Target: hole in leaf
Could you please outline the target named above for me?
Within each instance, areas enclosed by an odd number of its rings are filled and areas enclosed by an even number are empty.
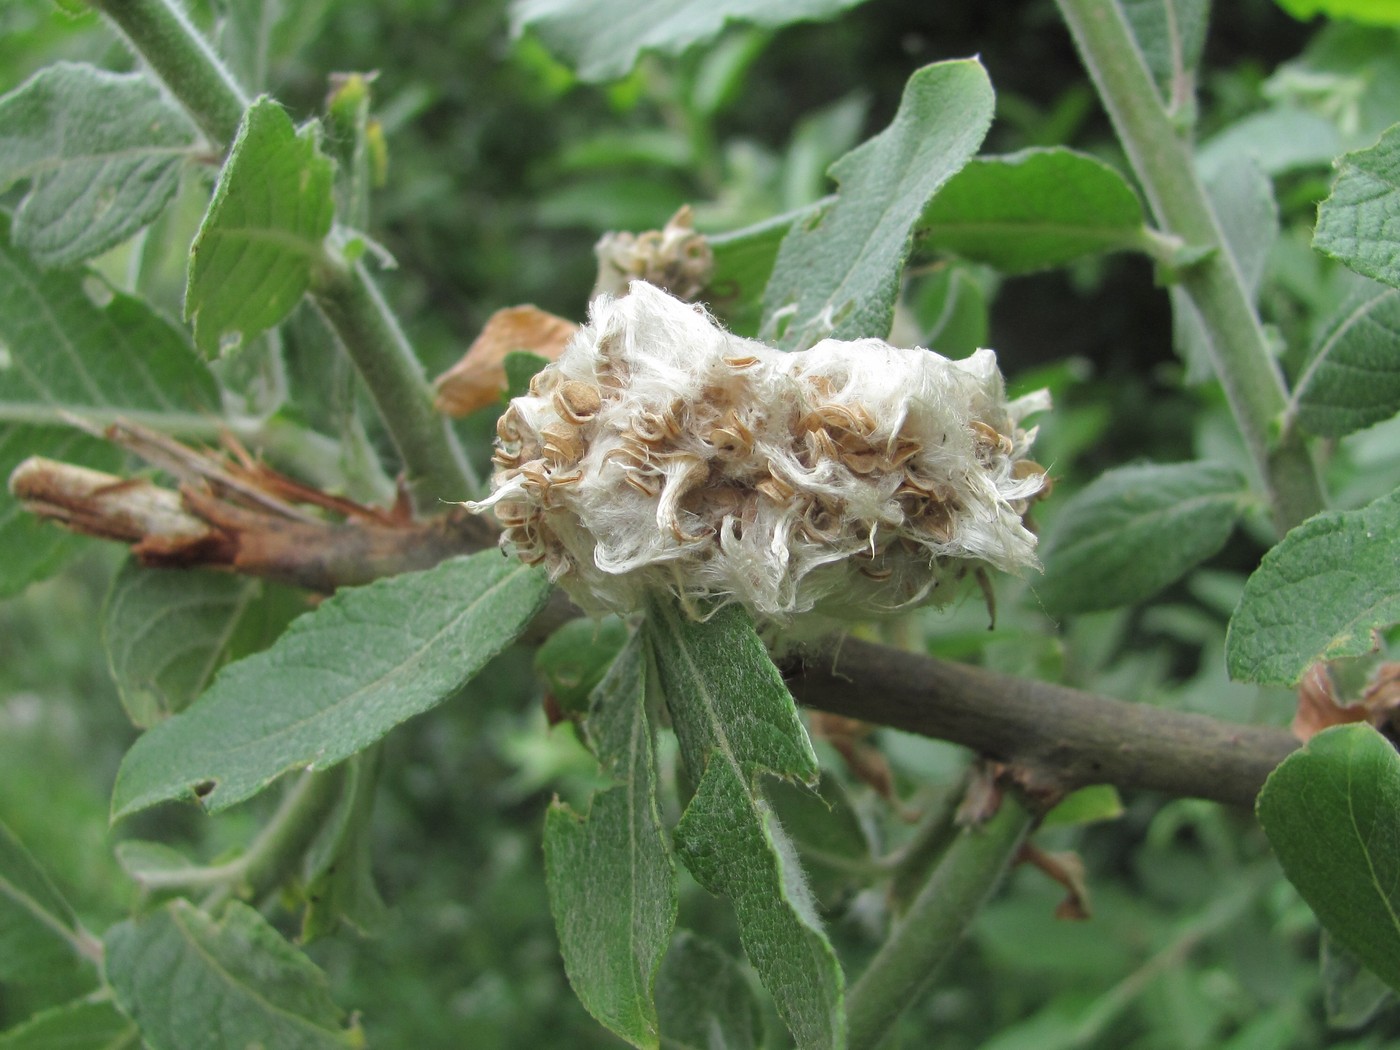
[[[206,780],[195,784],[192,788],[195,795],[198,799],[202,799],[208,796],[217,787],[217,782],[213,780]]]

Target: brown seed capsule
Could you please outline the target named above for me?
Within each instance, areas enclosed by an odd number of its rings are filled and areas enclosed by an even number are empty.
[[[644,475],[629,471],[624,478],[625,483],[637,491],[651,498],[655,498],[660,494],[661,486],[660,479],[653,475]]]
[[[511,402],[498,418],[496,424],[496,432],[499,439],[504,442],[516,443],[521,441],[522,437],[519,427],[520,420],[517,406]]]
[[[892,438],[891,443],[886,452],[885,459],[888,469],[894,470],[902,467],[904,463],[923,450],[922,444],[913,440],[901,438]]]
[[[723,358],[724,363],[737,370],[743,370],[751,367],[759,362],[759,357],[752,355],[740,355],[736,356],[727,356]]]
[[[841,531],[841,523],[839,515],[830,508],[815,501],[806,508],[799,523],[799,531],[809,539],[816,543],[831,544],[839,539]]]
[[[880,465],[880,456],[872,449],[867,448],[863,450],[855,450],[843,449],[840,455],[841,462],[845,464],[853,473],[865,475],[874,472]]]
[[[630,421],[632,433],[644,443],[654,446],[667,441],[673,441],[682,434],[681,415],[684,409],[684,403],[679,399],[675,399],[662,411],[643,411],[636,414]]]
[[[590,384],[575,380],[564,382],[554,394],[553,402],[556,409],[565,420],[576,425],[581,425],[597,414],[602,402],[600,391]]]
[[[804,440],[807,452],[805,465],[811,468],[816,467],[819,463],[838,460],[841,452],[829,433],[824,428],[807,431]]]
[[[759,481],[753,486],[755,490],[777,503],[785,503],[791,500],[795,493],[793,486],[786,481],[770,473],[767,477]]]
[[[560,422],[542,428],[541,434],[545,458],[556,466],[571,466],[581,458],[584,450],[584,444],[577,430],[572,426]]]
[[[1014,445],[1010,438],[1000,433],[988,424],[974,420],[968,424],[974,433],[975,442],[988,448],[995,448],[1004,455],[1010,455],[1014,449]]]
[[[747,456],[752,452],[755,435],[732,408],[716,427],[710,432],[708,440],[714,447],[717,458],[727,461],[737,460]]]
[[[514,501],[499,501],[492,509],[495,516],[502,526],[508,529],[525,525],[532,515],[530,508],[525,504]]]

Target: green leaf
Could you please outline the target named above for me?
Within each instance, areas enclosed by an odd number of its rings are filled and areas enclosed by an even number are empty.
[[[1338,438],[1389,418],[1400,411],[1400,291],[1372,286],[1350,299],[1324,327],[1318,344],[1292,395],[1299,424],[1314,434]]]
[[[652,734],[647,715],[647,656],[639,633],[620,654],[594,694],[594,711],[587,724],[601,763],[620,785],[595,794],[587,816],[581,817],[557,799],[547,812],[544,837],[547,885],[567,975],[581,1002],[598,1021],[636,1047],[658,1047],[659,1032],[654,995],[656,976],[674,928],[677,904],[676,871],[657,807]]]
[[[4,824],[0,824],[0,982],[42,979],[55,972],[71,968],[78,955],[81,934],[73,911],[24,847]]]
[[[945,356],[956,359],[968,356],[987,344],[989,326],[988,293],[984,284],[964,265],[940,266],[910,290],[906,302],[925,334],[922,342]]]
[[[1209,0],[1121,0],[1121,7],[1144,59],[1167,105],[1183,102],[1190,104],[1195,72],[1204,46],[1209,10]]]
[[[1400,287],[1400,124],[1385,132],[1374,147],[1344,155],[1338,162],[1340,173],[1330,195],[1319,206],[1313,244],[1316,249],[1340,261],[1357,272],[1392,286]]]
[[[1343,19],[1371,25],[1386,26],[1400,25],[1400,5],[1393,0],[1275,0],[1281,7],[1299,20],[1311,20],[1320,14],[1336,19]]]
[[[1052,808],[1041,821],[1041,827],[1065,826],[1076,826],[1117,819],[1126,811],[1117,790],[1114,785],[1090,785],[1072,792]]]
[[[41,271],[9,242],[9,219],[0,212],[0,478],[6,478],[26,456],[42,455],[99,469],[114,469],[121,459],[116,450],[64,425],[68,413],[102,426],[120,417],[162,428],[207,427],[208,418],[219,411],[219,396],[213,378],[189,347],[184,334],[141,301],[112,292],[93,275],[70,271]],[[0,595],[12,594],[53,569],[73,546],[72,539],[55,527],[34,521],[4,489],[0,494]]]
[[[1230,253],[1252,300],[1256,299],[1270,252],[1278,234],[1279,218],[1272,183],[1252,156],[1242,154],[1227,159],[1216,172],[1203,180],[1207,195],[1220,224],[1226,250]],[[1173,345],[1187,365],[1187,381],[1193,383],[1205,382],[1215,376],[1215,367],[1208,332],[1191,298],[1179,287],[1173,286],[1170,291],[1173,314]]]
[[[824,338],[886,337],[890,330],[902,269],[909,253],[914,228],[933,195],[974,155],[989,127],[995,98],[985,70],[975,59],[937,63],[917,71],[908,81],[896,116],[888,128],[836,162],[829,171],[842,188],[833,207],[792,228],[783,241],[764,299],[763,337],[791,350],[806,347]]]
[[[751,986],[739,964],[716,945],[684,929],[678,933],[664,961],[657,979],[656,996],[662,1031],[661,1046],[667,1050],[755,1050],[764,1045],[762,1017]]]
[[[1320,513],[1292,530],[1268,553],[1249,580],[1229,626],[1226,641],[1227,669],[1235,680],[1296,683],[1313,663],[1364,654],[1373,649],[1372,629],[1388,627],[1400,619],[1400,491],[1396,491],[1354,511]]]
[[[745,612],[735,604],[718,610],[703,624],[689,620],[671,601],[651,602],[644,628],[657,667],[686,770],[698,786],[674,834],[678,855],[705,889],[732,901],[745,951],[801,1049],[844,1046],[843,976],[835,954],[825,935],[791,843],[759,788],[763,774],[812,783],[818,775],[817,762],[790,696]]]
[[[1364,967],[1356,956],[1338,943],[1324,930],[1320,940],[1320,968],[1323,986],[1323,1000],[1328,1024],[1335,1028],[1353,1030],[1365,1025],[1381,1010],[1395,1002],[1396,994],[1380,978]]]
[[[270,69],[280,60],[297,55],[315,36],[333,0],[225,0],[222,8],[226,13],[219,37],[220,51],[243,86],[255,91],[270,89]]]
[[[181,851],[162,843],[128,838],[116,844],[114,852],[118,863],[124,872],[145,889],[149,889],[149,883],[153,878],[158,880],[165,876],[188,872],[197,866]]]
[[[0,100],[0,191],[23,179],[31,183],[14,216],[13,242],[45,267],[73,265],[109,250],[151,222],[174,196],[183,162],[199,137],[188,117],[144,74],[114,74],[85,65],[59,62],[42,70]]]
[[[208,355],[234,348],[284,319],[309,287],[315,270],[326,262],[325,239],[331,228],[334,211],[332,162],[319,151],[317,127],[309,125],[298,132],[281,106],[263,97],[247,110],[215,188],[213,199],[192,245],[185,307],[186,319],[193,319],[196,345]]]
[[[549,360],[541,355],[532,352],[516,350],[506,354],[503,361],[507,382],[505,397],[507,401],[527,394],[530,382],[533,376],[549,364]]]
[[[1024,273],[1061,265],[1089,254],[1141,247],[1144,236],[1144,213],[1136,194],[1118,172],[1095,158],[1063,148],[1027,150],[1007,156],[974,158],[937,193],[918,222],[922,248],[952,253],[1012,273]]]
[[[1303,749],[1289,756],[1269,777],[1257,801],[1257,816],[1286,875],[1329,933],[1393,989],[1400,989],[1400,844],[1395,833],[1395,814],[1400,806],[1400,759],[1392,744],[1367,724],[1335,726],[1313,737]]]
[[[139,1033],[134,1024],[106,1000],[78,1000],[37,1014],[22,1025],[0,1034],[0,1050],[136,1050],[141,1044]]]
[[[382,749],[370,749],[347,762],[347,776],[336,805],[327,818],[326,825],[309,848],[305,861],[306,903],[301,932],[302,944],[333,933],[345,921],[365,935],[374,935],[383,927],[388,912],[374,879],[371,826]]]
[[[327,768],[374,743],[396,725],[446,700],[519,635],[546,601],[550,587],[546,576],[492,550],[340,592],[295,622],[272,648],[224,668],[208,691],[186,711],[159,724],[136,742],[119,769],[113,800],[114,820],[161,801],[198,795],[211,812],[251,797],[284,773],[295,768]]]
[[[868,880],[861,871],[872,863],[870,840],[842,784],[831,775],[823,775],[815,790],[780,780],[768,780],[763,790],[779,822],[796,847],[805,867],[810,888],[822,909],[832,912],[853,892],[863,887]]]
[[[1197,165],[1204,179],[1214,182],[1225,166],[1238,156],[1250,155],[1266,175],[1273,177],[1301,168],[1328,167],[1343,149],[1343,141],[1335,123],[1315,113],[1289,105],[1280,105],[1245,117],[1227,126],[1200,146],[1197,152]]]
[[[618,617],[608,617],[598,621],[582,618],[568,622],[553,633],[537,651],[534,663],[535,669],[545,680],[552,695],[564,711],[582,713],[588,710],[590,697],[628,641],[628,628]]]
[[[761,305],[764,289],[770,279],[783,239],[795,224],[814,221],[836,200],[831,196],[812,206],[765,220],[754,225],[707,238],[714,256],[714,268],[706,294],[713,307],[724,319],[728,328],[737,333],[751,336],[756,334],[761,321]]]
[[[630,72],[642,52],[651,51],[675,55],[718,34],[728,22],[741,22],[766,27],[776,27],[795,22],[829,19],[864,0],[653,0],[640,7],[631,0],[515,0],[511,8],[512,30],[517,35],[528,29],[536,33],[549,49],[575,68],[579,78],[590,81],[612,80]]]
[[[296,613],[305,610],[304,596],[286,589],[276,588],[255,579],[211,572],[146,569],[129,560],[114,580],[103,610],[102,638],[110,669],[126,712],[136,726],[146,729],[186,707],[207,687],[215,672],[233,656],[253,652],[271,643]]]
[[[1245,480],[1232,468],[1203,461],[1168,465],[1149,464],[1125,467],[1107,472],[1064,505],[1042,553],[1047,573],[1036,589],[1047,608],[1058,613],[1085,612],[1138,603],[1156,593],[1220,550],[1239,518],[1247,498]]]
[[[184,900],[175,900],[140,920],[123,922],[107,932],[105,971],[120,1007],[136,1022],[150,1050],[188,1050],[192,1047],[259,1047],[263,1050],[314,1050],[363,1046],[363,1037],[357,1028],[346,1029],[344,1012],[331,1000],[325,976],[307,957],[292,947],[253,909],[233,901],[217,921]]]

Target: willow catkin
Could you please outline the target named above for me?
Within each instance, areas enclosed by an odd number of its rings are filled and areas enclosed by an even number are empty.
[[[528,395],[513,400],[499,421],[492,495],[471,508],[492,508],[504,528],[502,543],[529,564],[543,564],[580,607],[592,613],[635,611],[650,590],[670,591],[692,608],[737,600],[761,621],[782,623],[809,611],[846,619],[888,612],[947,595],[948,583],[981,564],[1012,571],[1035,565],[1035,537],[1023,520],[1030,502],[1049,486],[1044,469],[1025,457],[1035,433],[1020,426],[1024,416],[1050,406],[1044,390],[1008,403],[993,351],[982,349],[960,362],[926,350],[894,348],[878,340],[824,341],[803,352],[785,353],[726,332],[703,311],[638,281],[624,297],[595,299],[590,318],[558,360],[536,375]]]

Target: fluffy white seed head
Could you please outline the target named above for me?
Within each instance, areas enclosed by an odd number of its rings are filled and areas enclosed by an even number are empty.
[[[878,340],[824,341],[804,352],[785,353],[721,330],[705,312],[638,281],[625,297],[594,300],[589,323],[500,418],[492,495],[471,509],[492,508],[505,529],[502,542],[529,563],[543,563],[579,606],[590,612],[632,612],[650,590],[670,591],[686,602],[739,601],[762,622],[781,622],[810,611],[840,618],[861,618],[944,597],[952,581],[984,563],[1010,572],[1035,565],[1035,536],[1022,521],[1031,501],[1049,487],[1044,470],[1025,457],[1035,433],[1019,426],[1026,415],[1050,406],[1044,391],[1008,403],[992,350],[956,362],[924,349],[897,349]]]

